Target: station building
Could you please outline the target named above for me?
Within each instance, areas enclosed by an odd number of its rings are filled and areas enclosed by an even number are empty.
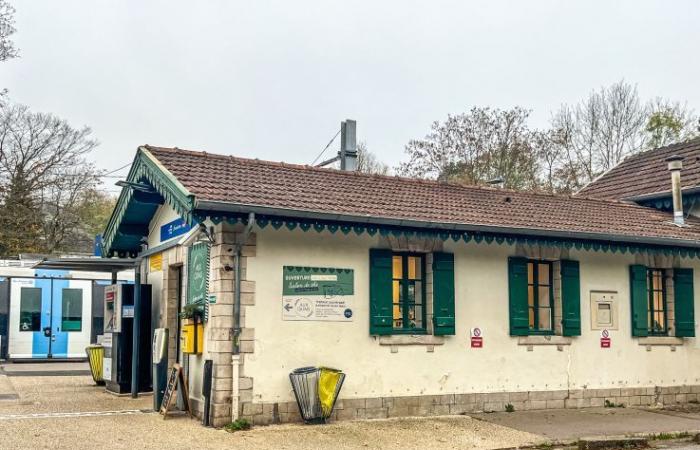
[[[696,140],[632,156],[574,196],[547,195],[288,164],[147,145],[140,147],[105,234],[104,249],[109,256],[143,258],[141,280],[153,286],[154,322],[169,330],[168,361],[186,366],[193,408],[200,416],[204,409],[202,391],[204,361],[213,360],[211,416],[217,426],[242,416],[260,424],[300,420],[287,374],[297,367],[320,365],[342,369],[347,375],[334,416],[339,419],[445,414],[503,410],[509,403],[515,410],[603,406],[605,400],[630,406],[693,401],[700,395],[700,353],[695,316],[699,301],[700,229],[696,201],[700,192],[700,141]],[[201,353],[184,353],[179,341],[185,326],[181,318],[192,301],[204,310]]]

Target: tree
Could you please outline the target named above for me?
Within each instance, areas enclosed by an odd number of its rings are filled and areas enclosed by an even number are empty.
[[[14,9],[6,0],[0,0],[0,62],[17,57],[18,55],[18,51],[10,37],[15,33],[14,22]],[[8,91],[5,87],[0,90],[0,104],[4,103]]]
[[[531,132],[527,126],[529,111],[519,107],[508,110],[485,108],[473,108],[467,113],[449,116],[444,123],[433,122],[430,133],[423,140],[412,140],[406,146],[405,150],[409,157],[409,161],[401,164],[397,170],[401,175],[458,181],[470,184],[484,184],[491,180],[501,178],[505,187],[517,189],[531,189],[535,187],[538,162],[531,143]]]
[[[364,173],[384,175],[388,174],[389,170],[388,165],[380,161],[373,153],[368,150],[366,142],[360,142],[357,146],[357,170]]]
[[[14,17],[15,9],[5,0],[0,0],[0,62],[13,58],[18,57],[18,51],[10,37],[17,31],[14,27]]]
[[[22,252],[49,253],[70,250],[71,241],[84,227],[77,211],[91,200],[87,194],[94,191],[98,183],[99,175],[94,166],[86,161],[85,156],[98,145],[91,137],[91,131],[87,126],[80,129],[72,128],[66,121],[50,114],[32,112],[25,105],[0,104],[0,254],[13,255]]]
[[[562,138],[561,143],[571,179],[572,188],[578,188],[591,181],[601,173],[613,167],[627,156],[643,149],[646,137],[643,130],[648,114],[648,108],[640,99],[636,87],[622,80],[608,87],[603,87],[596,91],[591,92],[587,98],[575,105],[562,105],[552,118],[552,126],[558,135]]]
[[[698,131],[695,127],[697,120],[693,112],[683,105],[678,102],[672,102],[661,98],[657,98],[649,103],[649,113],[645,128],[647,135],[648,148],[657,148],[694,137]]]

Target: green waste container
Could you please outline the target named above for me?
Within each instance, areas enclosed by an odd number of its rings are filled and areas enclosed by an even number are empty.
[[[97,385],[103,385],[106,383],[103,379],[103,369],[104,347],[101,345],[90,345],[86,348],[86,352],[88,359],[91,372],[93,379]]]
[[[306,424],[316,424],[325,423],[330,418],[346,375],[339,370],[325,367],[302,367],[294,370],[289,376],[301,416]]]

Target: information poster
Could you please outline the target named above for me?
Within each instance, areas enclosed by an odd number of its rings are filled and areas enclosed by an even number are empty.
[[[282,316],[285,321],[342,321],[347,322],[353,320],[354,280],[354,271],[349,269],[283,266],[283,287]]]

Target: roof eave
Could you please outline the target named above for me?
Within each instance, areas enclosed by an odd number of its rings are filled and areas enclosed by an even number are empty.
[[[345,222],[357,222],[378,225],[444,230],[485,232],[490,233],[511,234],[538,237],[546,237],[564,239],[573,239],[597,241],[608,241],[629,244],[636,244],[696,248],[700,248],[700,241],[680,239],[644,237],[603,233],[574,232],[555,230],[548,230],[490,225],[433,222],[379,217],[373,216],[330,213],[246,204],[237,204],[223,201],[205,200],[197,200],[195,204],[195,210],[212,211],[234,213],[253,213],[266,215],[281,216],[317,220],[323,220]]]
[[[194,195],[189,192],[173,174],[152,155],[147,146],[140,146],[126,179],[131,182],[137,182],[142,178],[146,178],[153,187],[178,214],[190,224],[192,220],[193,206],[195,202]],[[133,189],[129,187],[123,187],[119,198],[106,227],[103,240],[103,254],[108,256],[114,253],[113,244],[125,213],[133,194]]]

